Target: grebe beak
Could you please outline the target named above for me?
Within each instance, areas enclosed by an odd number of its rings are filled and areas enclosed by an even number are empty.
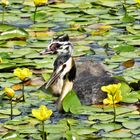
[[[41,50],[40,55],[42,55],[53,54],[54,52],[52,50],[46,49],[42,51]]]

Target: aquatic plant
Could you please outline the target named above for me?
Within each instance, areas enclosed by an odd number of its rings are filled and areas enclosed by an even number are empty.
[[[107,98],[103,100],[103,102],[106,106],[106,104],[113,105],[114,115],[114,119],[113,120],[115,123],[116,115],[116,111],[115,104],[120,102],[122,100],[121,89],[120,91],[121,83],[117,83],[119,84],[111,84],[107,86],[102,86],[101,89],[102,91],[107,93]]]
[[[13,89],[8,87],[5,87],[4,91],[6,96],[9,97],[10,101],[10,110],[11,108],[10,117],[12,121],[13,116],[13,112],[12,99],[14,97],[15,93]]]
[[[6,7],[9,5],[9,1],[7,0],[2,0],[1,2],[3,9],[2,19],[2,23],[4,23],[5,11]]]
[[[39,6],[43,6],[47,4],[46,3],[49,1],[47,0],[34,0],[35,9],[34,14],[34,25],[36,21],[36,17],[37,9]]]
[[[32,72],[27,68],[19,69],[21,68],[16,68],[14,71],[14,75],[18,77],[22,82],[22,89],[23,101],[25,101],[24,90],[24,82],[26,79],[27,78],[31,76],[32,76]]]
[[[42,132],[41,130],[42,135],[42,139],[45,140],[46,140],[46,135],[44,129],[44,121],[48,119],[48,117],[49,119],[53,112],[51,111],[53,110],[48,109],[45,105],[42,105],[38,108],[40,109],[32,109],[32,113],[34,117],[35,117],[40,121],[42,122]]]

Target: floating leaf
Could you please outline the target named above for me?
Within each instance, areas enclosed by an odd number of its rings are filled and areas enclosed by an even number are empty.
[[[118,138],[127,138],[131,137],[132,134],[127,130],[128,131],[121,130],[116,131],[110,132],[102,135],[105,137]]]
[[[19,136],[20,135],[14,132],[10,132],[8,133],[3,136],[3,140],[21,140],[21,137]]]
[[[132,28],[134,27],[126,26],[126,30],[129,32],[133,34],[137,34],[138,32],[137,31]]]
[[[99,25],[96,29],[96,30],[91,32],[92,35],[95,36],[101,36],[112,28],[111,27],[110,25]]]
[[[72,108],[75,108],[81,106],[80,100],[78,98],[75,92],[73,90],[69,92],[64,99],[62,105],[63,103],[63,108],[65,112],[69,112],[69,111],[73,113]]]
[[[26,40],[26,39],[28,36],[28,31],[27,33],[24,29],[20,28],[16,28],[18,29],[12,29],[4,32],[0,34],[0,40],[6,40],[13,39],[17,39],[20,40],[18,39],[22,40]]]
[[[9,115],[11,114],[11,110],[10,109],[6,109],[4,110],[0,110],[1,115],[2,114]],[[13,115],[20,115],[21,113],[19,110],[14,108],[13,111]]]
[[[131,130],[132,133],[136,135],[140,134],[140,129],[136,129],[138,130]]]
[[[128,93],[127,92],[124,96],[123,94],[123,100],[121,101],[128,103],[135,103],[139,101],[140,97],[140,96],[139,92],[132,92]]]
[[[113,119],[113,115],[109,114],[100,113],[98,114],[96,113],[95,115],[91,116],[90,115],[88,119],[91,120],[99,120],[103,121],[112,120]]]
[[[135,50],[134,46],[126,45],[120,45],[120,46],[115,48],[115,50],[117,53],[124,52],[130,52]]]
[[[128,60],[122,63],[123,66],[127,68],[133,67],[135,63],[134,59],[130,59],[132,60]]]
[[[112,131],[118,129],[119,129],[123,126],[122,125],[113,123],[100,123],[98,124],[94,124],[92,127],[97,129],[100,130],[102,129],[107,132]]]
[[[138,120],[128,120],[130,121],[123,122],[123,126],[126,128],[131,129],[136,129],[140,127],[140,121]]]
[[[78,135],[81,135],[90,134],[97,131],[97,129],[93,128],[79,128],[75,130]]]

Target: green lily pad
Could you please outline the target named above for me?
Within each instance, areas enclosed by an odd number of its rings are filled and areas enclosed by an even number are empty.
[[[18,38],[19,39],[24,39],[25,40],[28,36],[28,31],[27,33],[24,29],[20,28],[15,28],[17,29],[12,29],[4,32],[0,34],[0,40],[5,40]]]
[[[128,138],[132,136],[132,134],[128,131],[124,132],[126,131],[120,131],[122,130],[118,131],[115,131],[104,134],[102,135],[105,137],[118,138]]]
[[[122,45],[120,46],[115,48],[115,51],[119,53],[122,52],[130,52],[135,50],[134,46],[126,45]]]
[[[88,117],[89,120],[99,120],[103,121],[112,120],[113,119],[113,115],[109,114],[100,113],[98,114],[96,113],[95,115],[91,116]]]
[[[117,106],[119,107],[116,107],[116,114],[118,115],[126,113],[133,112],[135,110],[137,109],[135,109],[121,106]],[[104,112],[113,112],[113,107],[109,106],[111,107],[106,107],[104,108]]]
[[[81,105],[80,101],[77,96],[75,92],[73,90],[69,92],[64,99],[62,104],[63,106],[63,108],[65,112],[69,112],[69,111],[73,113],[73,110],[71,109],[78,107],[82,106]]]
[[[11,114],[11,110],[9,109],[2,110],[1,108],[0,113],[1,114],[10,115]],[[13,115],[20,115],[21,113],[19,110],[14,108],[13,111]]]
[[[113,123],[98,123],[100,124],[95,124],[91,127],[98,129],[98,130],[102,129],[106,132],[112,131],[118,129],[122,128],[122,125]]]
[[[4,123],[7,125],[24,125],[29,123],[29,121],[25,120],[26,121],[22,120],[18,120],[14,119],[15,120],[11,120]]]
[[[78,128],[76,129],[75,130],[78,135],[81,135],[90,134],[97,131],[97,129],[93,128]],[[73,129],[73,131],[74,131],[74,130]]]
[[[64,9],[63,8],[65,9],[66,8],[73,8],[75,6],[73,4],[69,3],[61,3],[60,4],[52,5],[48,5],[51,7],[60,8]]]
[[[130,121],[123,122],[123,126],[126,128],[131,129],[136,129],[140,127],[140,121],[138,120],[128,120]]]
[[[0,119],[10,118],[9,117],[9,116],[4,114],[0,114]]]
[[[140,129],[136,129],[138,130],[131,130],[132,133],[136,135],[140,134]]]
[[[6,134],[5,134],[2,139],[5,140],[21,140],[21,137],[19,136],[20,135],[14,132],[10,132]]]
[[[98,112],[103,112],[103,109],[96,106],[86,106],[82,105],[82,106],[74,108],[72,108],[73,112],[76,114],[90,115],[93,115]]]
[[[65,124],[58,124],[56,125],[46,125],[45,127],[45,131],[48,133],[53,133],[54,134],[59,133],[63,133],[67,131],[69,129],[67,125]]]
[[[13,63],[9,64],[11,63],[3,63],[1,64],[0,65],[0,70],[5,69],[11,69],[16,67],[16,64],[11,64]]]

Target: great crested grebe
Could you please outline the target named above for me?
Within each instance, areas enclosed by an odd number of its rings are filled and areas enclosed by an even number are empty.
[[[104,65],[99,63],[94,63],[90,61],[84,61],[81,63],[79,63],[72,58],[73,47],[72,43],[69,40],[69,36],[67,35],[63,35],[56,38],[54,38],[48,46],[48,48],[41,52],[40,53],[41,55],[48,54],[58,54],[58,56],[55,61],[54,64],[54,69],[52,74],[50,78],[47,83],[46,83],[42,86],[41,87],[49,88],[55,96],[56,95],[60,95],[59,102],[62,102],[64,98],[70,90],[74,89],[74,90],[77,94],[82,104],[83,104],[87,105],[100,103],[106,96],[106,94],[101,91],[101,86],[116,83],[118,83],[118,80],[112,77],[110,72],[106,71]]]

